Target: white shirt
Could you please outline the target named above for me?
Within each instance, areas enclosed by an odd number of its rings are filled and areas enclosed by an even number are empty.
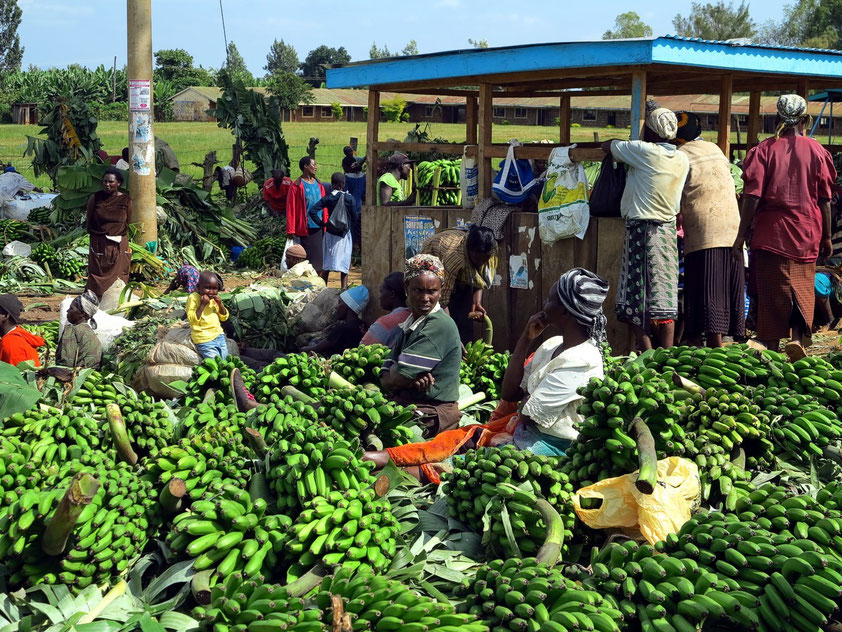
[[[625,187],[621,201],[621,216],[627,220],[651,220],[665,222],[672,221],[679,212],[684,185],[689,169],[689,161],[686,155],[671,144],[640,141],[624,141],[614,140],[611,144],[611,153],[617,160],[629,166]]]
[[[553,354],[563,341],[563,336],[556,336],[543,343],[535,353],[532,361],[525,369],[521,387],[530,396],[520,413],[531,418],[540,432],[556,437],[575,440],[578,434],[573,425],[582,419],[576,410],[583,399],[576,391],[593,377],[604,378],[602,355],[599,348],[590,340],[564,351],[554,358]]]
[[[439,303],[437,303],[429,314],[420,317],[416,319],[411,312],[407,319],[398,325],[398,326],[405,334],[415,330],[428,316],[441,310],[442,309]]]

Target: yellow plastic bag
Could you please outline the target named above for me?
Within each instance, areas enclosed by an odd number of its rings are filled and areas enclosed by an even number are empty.
[[[578,516],[587,526],[597,529],[614,528],[635,539],[644,539],[653,544],[666,538],[668,534],[678,532],[683,524],[690,518],[700,499],[700,485],[698,469],[695,463],[681,457],[671,457],[658,462],[658,483],[652,495],[641,494],[635,487],[636,473],[603,480],[577,491],[573,498],[575,510]],[[580,500],[584,499],[602,499],[602,505],[596,509],[582,509]]]

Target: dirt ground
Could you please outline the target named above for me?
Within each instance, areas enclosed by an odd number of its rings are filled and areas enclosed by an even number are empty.
[[[24,312],[21,319],[23,324],[35,324],[57,320],[61,303],[67,295],[61,294],[52,295],[18,295],[24,306]],[[265,275],[222,274],[226,289],[233,289],[248,285],[265,277]],[[361,283],[361,269],[357,267],[350,270],[348,283],[352,285]],[[338,273],[332,273],[329,279],[328,287],[340,288],[340,281]],[[167,288],[169,282],[163,282],[154,286],[157,291],[162,292]]]

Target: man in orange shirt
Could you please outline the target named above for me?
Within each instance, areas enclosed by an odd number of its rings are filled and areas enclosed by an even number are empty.
[[[12,294],[0,294],[0,361],[16,366],[20,363],[31,359],[36,367],[40,366],[37,347],[44,346],[45,342],[42,337],[35,335],[20,327],[18,323],[22,309],[22,305],[17,297]]]
[[[286,212],[286,201],[292,181],[285,173],[283,169],[276,169],[271,172],[271,177],[264,182],[263,189],[263,199],[273,215],[280,215]]]

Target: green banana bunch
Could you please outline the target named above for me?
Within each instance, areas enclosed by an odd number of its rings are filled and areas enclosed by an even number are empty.
[[[349,439],[369,434],[373,434],[382,440],[384,447],[391,447],[410,442],[413,437],[411,426],[415,411],[415,406],[402,407],[388,400],[381,392],[359,388],[354,390],[346,389],[329,390],[320,400],[320,404],[317,410],[318,418],[324,423],[328,424],[342,436]]]
[[[285,238],[275,237],[269,237],[260,239],[241,252],[237,260],[237,266],[260,270],[268,267],[279,266],[283,259],[286,242]]]
[[[251,392],[263,403],[279,403],[286,397],[279,390],[285,386],[292,386],[310,397],[318,399],[327,392],[327,376],[324,368],[318,359],[308,354],[298,353],[279,358],[263,369],[256,380],[256,388]]]
[[[518,450],[513,445],[505,445],[498,448],[481,448],[453,458],[453,470],[442,474],[442,489],[449,508],[450,515],[478,532],[482,532],[486,510],[491,518],[491,541],[494,548],[507,555],[515,555],[517,551],[527,554],[536,552],[544,541],[546,526],[537,511],[530,506],[529,497],[533,494],[548,501],[562,516],[564,531],[563,559],[575,559],[576,555],[571,546],[576,520],[570,501],[574,488],[560,469],[561,458],[541,456]],[[513,542],[507,537],[504,524],[499,517],[504,505],[509,513]],[[524,487],[529,491],[512,492],[508,483]]]
[[[139,475],[129,466],[97,453],[91,453],[89,459],[69,460],[41,481],[40,489],[27,491],[13,504],[0,509],[0,523],[3,533],[0,537],[0,562],[10,571],[9,584],[16,587],[43,583],[64,584],[74,590],[80,590],[89,585],[103,583],[125,571],[131,562],[145,547],[157,523],[156,499],[151,479]],[[42,537],[74,476],[87,472],[101,483],[91,503],[84,507],[62,552],[54,557],[42,551]]]
[[[26,222],[10,219],[0,219],[0,240],[3,246],[15,240],[20,240],[29,233],[29,227]]]
[[[121,393],[114,385],[118,383],[122,384],[122,379],[112,374],[104,375],[96,370],[90,370],[87,374],[83,383],[68,401],[69,404],[91,414],[100,421],[105,419],[105,408],[108,403],[115,402]]]
[[[320,421],[315,408],[310,404],[295,400],[288,396],[273,403],[259,407],[256,412],[256,416],[252,418],[252,424],[254,429],[260,432],[266,443],[271,446],[284,437],[289,439],[290,435],[296,429],[317,425]]]
[[[371,383],[376,385],[380,383],[379,374],[383,364],[390,351],[388,347],[378,344],[374,344],[345,350],[341,355],[337,354],[331,357],[329,363],[330,369],[351,383],[357,385]]]
[[[270,487],[275,491],[277,507],[283,512],[293,514],[300,510],[304,503],[318,496],[325,496],[332,490],[344,491],[358,490],[373,483],[373,477],[370,472],[374,463],[360,461],[360,451],[329,427],[299,424],[290,425],[271,448],[268,456],[266,477]]]
[[[227,575],[211,589],[210,602],[207,606],[198,606],[190,613],[200,624],[200,629],[217,632],[228,632],[235,629],[244,632],[277,632],[282,629],[291,632],[321,632],[325,629],[322,609],[311,607],[302,598],[291,598],[285,589],[279,585],[268,583],[260,573],[246,578],[239,571]]]
[[[100,444],[100,428],[95,420],[71,407],[60,409],[49,407],[43,407],[30,410],[24,413],[16,413],[3,422],[2,435],[7,436],[17,436],[31,444],[39,443],[39,451],[32,453],[36,463],[49,463],[56,459],[78,458],[82,453],[97,448]],[[68,451],[73,447],[79,448],[72,452]]]
[[[184,403],[184,407],[193,407],[204,399],[206,392],[210,389],[215,389],[215,401],[230,404],[235,404],[234,398],[231,392],[230,376],[233,369],[239,369],[246,387],[252,393],[256,377],[254,370],[246,366],[238,356],[229,356],[223,360],[219,357],[206,359],[194,368],[193,373],[187,387]]]
[[[342,601],[342,611],[348,615],[354,630],[375,630],[379,632],[399,631],[406,632],[489,632],[489,627],[469,613],[458,613],[450,603],[443,601],[436,601],[417,593],[401,583],[374,572],[364,565],[354,570],[347,567],[340,568],[330,577],[324,579],[318,591],[310,599],[324,615],[322,620],[330,622],[335,618],[332,597],[337,595]]]
[[[194,568],[198,571],[214,569],[221,579],[237,571],[249,576],[259,573],[269,574],[279,561],[276,552],[284,541],[286,532],[293,522],[288,516],[266,514],[268,503],[263,497],[252,499],[249,493],[238,486],[217,481],[212,483],[199,500],[193,500],[189,511],[178,514],[173,520],[171,529],[167,537],[167,543],[174,552],[181,556],[194,559]]]
[[[319,561],[330,566],[348,566],[354,569],[367,565],[377,572],[384,572],[395,554],[400,527],[393,515],[388,501],[377,497],[372,486],[361,489],[336,490],[314,497],[303,505],[303,509],[289,530],[283,546],[286,556],[297,561],[291,567],[288,581],[293,581]]]
[[[693,381],[705,388],[724,388],[731,391],[737,385],[757,386],[765,384],[776,376],[782,376],[780,368],[786,361],[785,357],[781,361],[781,355],[766,351],[761,352],[750,348],[745,345],[731,345],[719,348],[676,346],[668,349],[659,348],[642,354],[640,359],[646,367],[665,374],[674,372],[683,377]]]
[[[135,394],[132,390],[128,395],[118,394],[113,400],[119,407],[124,420],[129,440],[140,457],[155,456],[162,449],[172,443],[174,433],[170,409],[162,402],[156,401],[146,393]],[[106,419],[105,407],[98,409],[94,416],[101,422]],[[110,442],[110,429],[108,424],[104,422],[103,427],[105,435]]]
[[[243,431],[247,425],[245,413],[241,412],[235,404],[218,403],[215,398],[210,402],[203,402],[190,407],[183,407],[179,413],[183,416],[176,435],[180,438],[189,437],[211,430],[216,434],[224,436],[242,436]]]
[[[54,276],[65,279],[73,280],[82,275],[85,270],[85,265],[78,257],[75,253],[69,250],[63,250],[56,253],[55,257],[50,265],[50,269]]]
[[[52,212],[51,208],[47,206],[43,206],[30,210],[27,220],[30,224],[37,225],[46,225],[50,223],[50,216]]]
[[[481,340],[466,344],[466,353],[460,368],[460,382],[475,391],[483,391],[491,402],[499,399],[502,380],[509,362],[510,352],[500,353],[495,353],[492,346]]]
[[[40,488],[40,483],[43,476],[43,470],[37,466],[32,458],[32,446],[15,437],[3,437],[0,441],[0,493],[0,508],[10,506],[29,490],[36,490]]]
[[[453,160],[440,159],[433,161],[424,161],[419,163],[417,167],[418,185],[420,196],[420,205],[428,206],[433,204],[432,195],[434,189],[438,189],[436,205],[440,206],[457,205],[461,203],[460,178],[461,159]],[[438,173],[438,180],[435,179]]]
[[[56,259],[56,250],[52,245],[45,243],[40,243],[31,250],[30,259],[41,264],[48,264],[54,262]]]
[[[496,559],[480,567],[473,577],[467,578],[454,591],[456,597],[464,599],[460,608],[462,612],[478,617],[482,623],[495,630],[559,632],[578,630],[597,630],[601,632],[619,632],[626,615],[615,597],[587,587],[581,587],[563,576],[560,570],[538,562],[533,558],[512,557],[505,560]]]

